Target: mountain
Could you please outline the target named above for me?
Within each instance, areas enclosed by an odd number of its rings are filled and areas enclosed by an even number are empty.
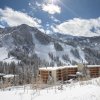
[[[37,28],[28,26],[29,25],[22,24],[22,25],[14,27],[12,27],[0,28],[0,61],[7,62],[15,61],[16,63],[20,61],[24,62],[25,63],[29,62],[29,60],[33,60],[38,63],[43,66],[56,66],[73,64],[73,65],[75,64],[84,62],[90,64],[100,64],[100,37],[77,37],[66,35],[61,34],[57,33],[53,34],[48,34],[50,35],[45,34],[39,30]]]

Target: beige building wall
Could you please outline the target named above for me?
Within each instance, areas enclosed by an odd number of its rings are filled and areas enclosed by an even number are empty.
[[[57,81],[57,77],[56,70],[52,70],[52,77],[55,84]]]
[[[83,71],[84,67],[84,65],[80,63],[79,62],[77,69],[78,67],[78,71],[81,72]]]

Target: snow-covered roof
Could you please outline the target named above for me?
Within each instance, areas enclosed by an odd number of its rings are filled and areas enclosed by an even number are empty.
[[[5,74],[4,73],[0,73],[0,76],[4,76]]]
[[[87,65],[87,67],[100,67],[100,65]]]
[[[12,77],[17,76],[19,75],[8,74],[3,76],[5,78],[14,78]]]
[[[69,65],[71,66],[66,66],[54,67],[42,67],[38,69],[40,70],[56,70],[66,68],[77,68],[79,66],[77,65]],[[100,67],[100,65],[87,65],[87,67]]]
[[[66,68],[64,67],[41,67],[43,68],[39,68],[39,70],[55,70],[63,68]]]
[[[67,68],[76,68],[78,66],[62,66],[58,67],[44,67],[38,69],[40,70],[55,70]]]
[[[76,65],[72,65],[68,66],[65,67],[69,68],[76,68],[78,66]]]

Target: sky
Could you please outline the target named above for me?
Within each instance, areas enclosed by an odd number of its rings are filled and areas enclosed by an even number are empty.
[[[100,36],[100,0],[0,0],[0,27],[2,28],[10,26],[10,27],[15,26],[21,25],[22,24],[26,24],[33,27],[36,27],[43,32],[47,34],[59,33],[64,34],[78,36],[90,36],[88,37],[95,36]]]

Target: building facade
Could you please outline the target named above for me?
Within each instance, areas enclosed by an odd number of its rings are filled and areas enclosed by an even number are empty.
[[[69,79],[74,78],[77,76],[76,73],[79,72],[83,73],[85,76],[85,74],[90,76],[91,78],[100,77],[100,65],[85,65],[87,66],[81,65],[78,65],[74,66],[68,66],[54,67],[45,67],[39,68],[39,72],[41,79],[44,83],[46,83],[50,80],[51,80],[52,77],[52,80],[54,83],[58,81],[65,81]]]

